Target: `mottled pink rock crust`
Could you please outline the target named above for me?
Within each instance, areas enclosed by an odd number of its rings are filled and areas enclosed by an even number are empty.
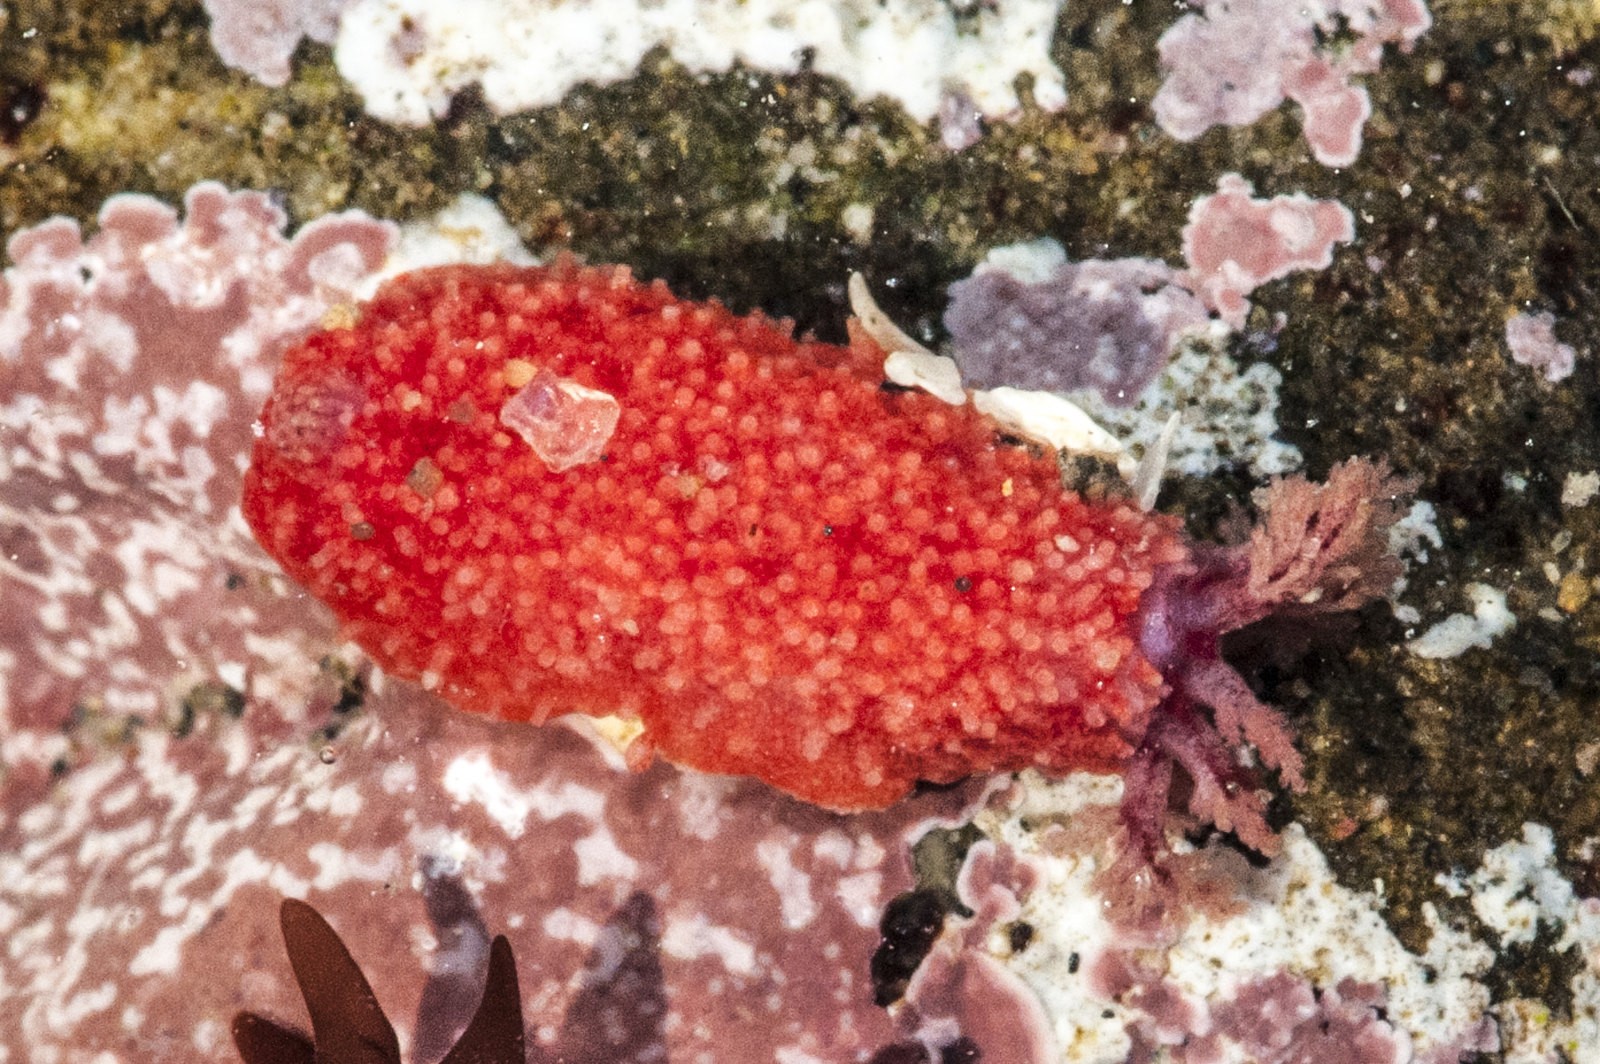
[[[7,248],[12,265],[0,280],[0,546],[0,765],[36,764],[63,755],[59,729],[71,713],[122,720],[169,718],[198,686],[298,715],[317,668],[303,637],[328,632],[326,615],[293,601],[238,516],[237,501],[254,419],[270,386],[282,347],[342,301],[381,263],[395,236],[394,227],[357,213],[329,216],[285,237],[285,216],[267,195],[205,183],[189,191],[182,223],[172,208],[147,196],[119,195],[103,206],[97,232],[85,239],[73,221],[58,218],[12,235]]]
[[[1166,78],[1152,105],[1158,124],[1171,135],[1183,141],[1193,141],[1214,125],[1247,126],[1289,98],[1301,106],[1304,135],[1314,157],[1326,166],[1348,166],[1356,160],[1371,105],[1365,88],[1351,83],[1351,78],[1377,71],[1385,44],[1395,43],[1407,51],[1432,23],[1422,0],[1189,0],[1196,10],[1181,17],[1159,40],[1159,53]]]
[[[1354,219],[1350,211],[1336,200],[1320,200],[1301,194],[1254,198],[1252,184],[1236,173],[1225,173],[1218,181],[1217,192],[1193,203],[1182,236],[1187,269],[1178,277],[1232,328],[1243,328],[1250,306],[1247,297],[1256,287],[1299,270],[1319,270],[1331,265],[1334,244],[1354,239]]]

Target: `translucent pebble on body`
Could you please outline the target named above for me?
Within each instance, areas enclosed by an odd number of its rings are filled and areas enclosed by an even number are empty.
[[[611,395],[559,377],[547,370],[539,370],[532,379],[501,406],[499,417],[501,423],[522,437],[552,472],[562,472],[600,459],[615,429],[621,408]]]

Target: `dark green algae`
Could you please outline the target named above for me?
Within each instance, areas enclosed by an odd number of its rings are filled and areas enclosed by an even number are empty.
[[[1407,627],[1380,603],[1344,624],[1305,633],[1295,654],[1266,655],[1263,640],[1239,640],[1236,661],[1300,729],[1310,787],[1279,799],[1278,816],[1304,822],[1350,886],[1382,884],[1391,923],[1413,949],[1425,942],[1424,902],[1470,924],[1471,913],[1434,883],[1438,874],[1473,870],[1486,847],[1519,837],[1524,820],[1555,828],[1560,869],[1586,894],[1600,894],[1600,869],[1583,844],[1600,833],[1600,597],[1589,594],[1600,559],[1600,503],[1563,505],[1566,477],[1600,469],[1600,376],[1596,376],[1600,131],[1591,120],[1598,89],[1573,72],[1600,69],[1591,4],[1434,0],[1435,25],[1408,56],[1390,50],[1381,73],[1365,79],[1374,108],[1358,163],[1333,171],[1308,158],[1293,107],[1180,145],[1154,127],[1148,104],[1159,84],[1154,41],[1174,17],[1169,5],[1074,0],[1063,14],[1054,48],[1072,94],[1066,111],[991,124],[982,142],[957,155],[887,102],[854,100],[837,82],[808,74],[692,76],[657,53],[624,85],[576,88],[560,106],[497,119],[469,92],[434,126],[406,130],[367,118],[320,46],[302,45],[290,84],[271,90],[223,67],[211,51],[198,4],[165,0],[120,4],[19,0],[0,19],[0,227],[8,232],[61,212],[89,222],[110,193],[141,190],[175,202],[198,179],[276,190],[296,222],[351,206],[398,220],[431,213],[463,191],[491,197],[535,250],[627,263],[687,294],[794,318],[801,329],[839,339],[849,271],[864,271],[886,309],[916,335],[937,341],[945,289],[993,245],[1050,234],[1074,257],[1145,255],[1176,261],[1187,206],[1228,169],[1243,173],[1263,195],[1298,191],[1340,199],[1356,213],[1358,239],[1323,270],[1265,286],[1233,353],[1283,371],[1281,434],[1302,449],[1313,476],[1352,453],[1386,457],[1436,509],[1441,544],[1413,566],[1403,598],[1424,620]],[[1410,655],[1403,641],[1445,614],[1470,611],[1465,586],[1476,581],[1503,589],[1519,624],[1488,647],[1438,662]],[[1553,387],[1506,354],[1503,322],[1524,307],[1556,314],[1558,337],[1579,349],[1578,372]],[[1168,485],[1161,504],[1206,539],[1255,484],[1239,471]],[[1491,978],[1498,995],[1535,995],[1561,1008],[1572,960],[1550,951],[1548,939],[1503,955]],[[851,233],[840,217],[854,203],[872,206],[871,233]]]

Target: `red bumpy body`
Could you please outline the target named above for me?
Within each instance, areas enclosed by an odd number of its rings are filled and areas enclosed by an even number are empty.
[[[640,748],[705,771],[753,776],[835,810],[885,806],[916,783],[1032,765],[1053,771],[1120,765],[1135,752],[1165,686],[1138,646],[1141,597],[1161,568],[1188,557],[1173,522],[1121,503],[1091,504],[1061,489],[1054,457],[1002,441],[989,420],[926,395],[881,387],[881,350],[863,338],[851,348],[795,341],[781,324],[675,299],[662,284],[638,284],[625,269],[561,265],[540,269],[452,267],[409,274],[388,283],[351,326],[316,333],[287,353],[245,484],[243,512],[263,545],[294,578],[333,608],[350,634],[389,672],[420,681],[460,708],[534,723],[569,711],[636,718],[645,726]]]

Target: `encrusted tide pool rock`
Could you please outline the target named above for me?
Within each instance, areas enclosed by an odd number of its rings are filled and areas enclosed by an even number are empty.
[[[228,1026],[241,1009],[305,1029],[305,1013],[277,929],[282,897],[304,899],[324,915],[362,966],[410,1061],[438,1060],[479,1002],[491,935],[510,938],[533,1045],[569,1060],[859,1060],[906,1036],[874,1001],[868,965],[884,905],[912,885],[909,844],[930,827],[968,817],[979,787],[925,796],[882,814],[840,816],[792,801],[757,783],[683,773],[666,764],[628,773],[606,746],[561,725],[536,730],[445,711],[412,685],[389,684],[338,737],[319,746],[291,739],[265,714],[208,723],[191,738],[141,732],[126,758],[106,758],[70,773],[48,798],[29,805],[0,788],[0,928],[8,945],[0,959],[0,1045],[65,1063],[235,1059]],[[637,977],[614,978],[621,956],[636,958]]]

